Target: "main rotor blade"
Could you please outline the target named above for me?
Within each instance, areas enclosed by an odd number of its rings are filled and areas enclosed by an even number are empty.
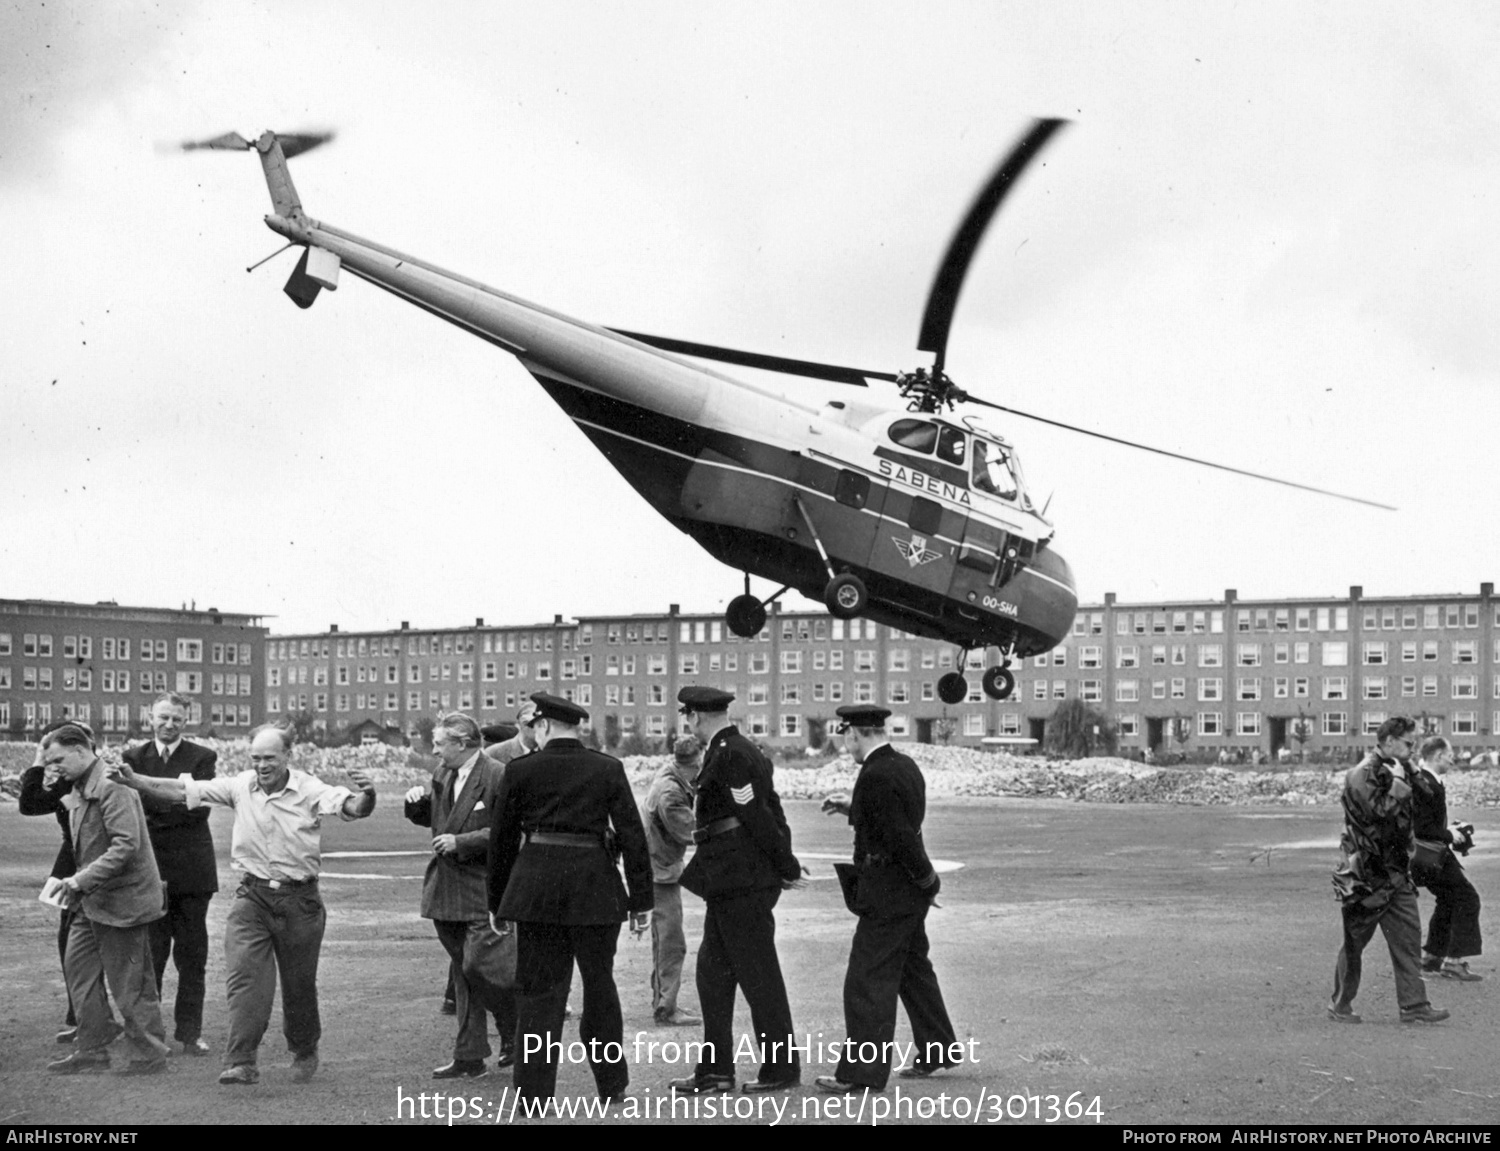
[[[858,386],[868,386],[867,380],[876,379],[893,382],[897,379],[895,374],[769,355],[618,329],[607,329],[625,337],[665,351],[749,367]]]
[[[1067,121],[1059,119],[1038,119],[1009,153],[979,193],[950,243],[933,283],[923,317],[917,349],[936,354],[935,370],[942,372],[951,322],[968,267],[988,225],[1008,192],[1047,142]]]
[[[1199,465],[1293,488],[1385,510],[1397,511],[1395,507],[1374,501],[1209,461],[1123,439],[1042,417],[971,396],[966,396],[966,402],[977,404],[1048,425],[1128,447]]]

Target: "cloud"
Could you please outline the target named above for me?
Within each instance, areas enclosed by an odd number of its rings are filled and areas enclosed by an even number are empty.
[[[51,172],[58,138],[87,119],[93,110],[115,99],[126,87],[158,72],[172,43],[196,5],[177,0],[156,3],[96,5],[77,0],[15,0],[0,10],[0,74],[6,78],[5,95],[0,101],[0,184],[45,177]]]

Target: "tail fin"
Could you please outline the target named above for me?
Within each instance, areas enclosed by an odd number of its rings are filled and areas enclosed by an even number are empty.
[[[277,133],[267,130],[252,144],[237,133],[231,132],[207,141],[185,142],[182,146],[184,150],[208,149],[215,150],[256,150],[259,154],[276,214],[287,219],[302,215],[301,205],[286,164],[288,158],[307,152],[333,138],[333,132],[307,133]]]

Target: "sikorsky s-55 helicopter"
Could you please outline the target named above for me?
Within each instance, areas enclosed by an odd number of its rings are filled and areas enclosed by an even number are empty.
[[[1078,603],[1070,567],[1052,546],[1054,527],[1034,504],[1012,443],[953,409],[966,403],[1042,420],[962,392],[943,371],[949,329],[965,273],[991,218],[1026,168],[1065,121],[1035,120],[983,187],[950,244],[929,295],[917,348],[935,355],[932,367],[892,373],[805,361],[602,327],[566,316],[306,216],[290,176],[286,159],[324,143],[330,135],[264,133],[253,143],[235,133],[183,147],[257,151],[275,208],[265,224],[304,250],[284,290],[303,309],[337,285],[343,269],[514,355],[619,472],[658,512],[721,561],[745,573],[745,590],[727,605],[726,624],[737,636],[756,636],[766,623],[766,605],[791,589],[823,602],[840,619],[862,617],[958,645],[962,670],[971,650],[998,648],[1000,661],[983,672],[983,690],[1001,700],[1014,690],[1010,660],[1048,651],[1070,630]],[[811,403],[790,399],[703,365],[703,359],[867,388],[847,399]],[[1278,483],[1287,482],[1044,420],[1109,441]],[[962,701],[969,688],[961,670],[942,676],[937,691],[946,704]],[[749,591],[752,573],[783,586],[764,601]],[[893,385],[896,395],[877,396],[872,381]]]

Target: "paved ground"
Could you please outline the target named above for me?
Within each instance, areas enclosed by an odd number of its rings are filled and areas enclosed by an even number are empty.
[[[1106,1123],[1490,1123],[1500,1114],[1500,1075],[1494,1057],[1500,975],[1492,958],[1475,963],[1486,983],[1431,983],[1433,1003],[1453,1010],[1452,1022],[1422,1029],[1398,1023],[1389,962],[1379,938],[1367,953],[1362,1027],[1337,1027],[1323,1018],[1340,930],[1328,879],[1339,825],[1337,809],[1103,806],[1048,800],[975,799],[934,803],[926,833],[933,855],[965,864],[944,876],[943,908],[928,919],[934,958],[959,1035],[973,1041],[977,1062],[901,1092],[939,1122],[943,1105],[984,1121],[1022,1110],[1047,1117],[1049,1096],[1099,1106]],[[253,1090],[217,1087],[218,1060],[175,1059],[165,1078],[121,1081],[95,1075],[61,1080],[44,1072],[65,1007],[54,947],[55,916],[34,899],[58,842],[53,820],[24,818],[4,803],[0,821],[0,1121],[36,1123],[389,1122],[399,1103],[432,1091],[429,1072],[451,1054],[452,1020],[437,1014],[445,964],[431,927],[416,915],[421,857],[385,855],[328,859],[329,928],[322,961],[323,1069],[312,1085],[292,1086],[277,1022],[262,1049],[264,1080]],[[818,880],[784,897],[778,913],[780,948],[798,1028],[830,1046],[842,1038],[841,983],[851,928],[826,859],[810,858]],[[368,822],[326,828],[328,851],[419,851],[424,833],[403,822],[394,792]],[[643,1043],[699,1039],[699,1035],[649,1027],[649,946],[625,938],[617,965],[629,1040],[644,1028]],[[848,828],[799,800],[788,805],[797,845],[811,856],[847,851]],[[1483,927],[1496,940],[1496,812],[1471,812],[1482,842],[1468,866],[1487,903]],[[212,903],[207,1036],[219,1049],[227,1026],[220,945],[226,897]],[[632,1114],[655,1105],[668,1078],[685,1072],[658,1049],[634,1066]],[[466,1113],[501,1104],[509,1075],[492,1075],[441,1093],[464,1097]],[[822,1099],[808,1088],[791,1096],[782,1123],[809,1121]],[[588,1070],[565,1066],[559,1092],[581,1098],[592,1095]],[[214,831],[227,870],[228,820],[216,811]],[[694,947],[702,906],[688,898],[688,933]]]

